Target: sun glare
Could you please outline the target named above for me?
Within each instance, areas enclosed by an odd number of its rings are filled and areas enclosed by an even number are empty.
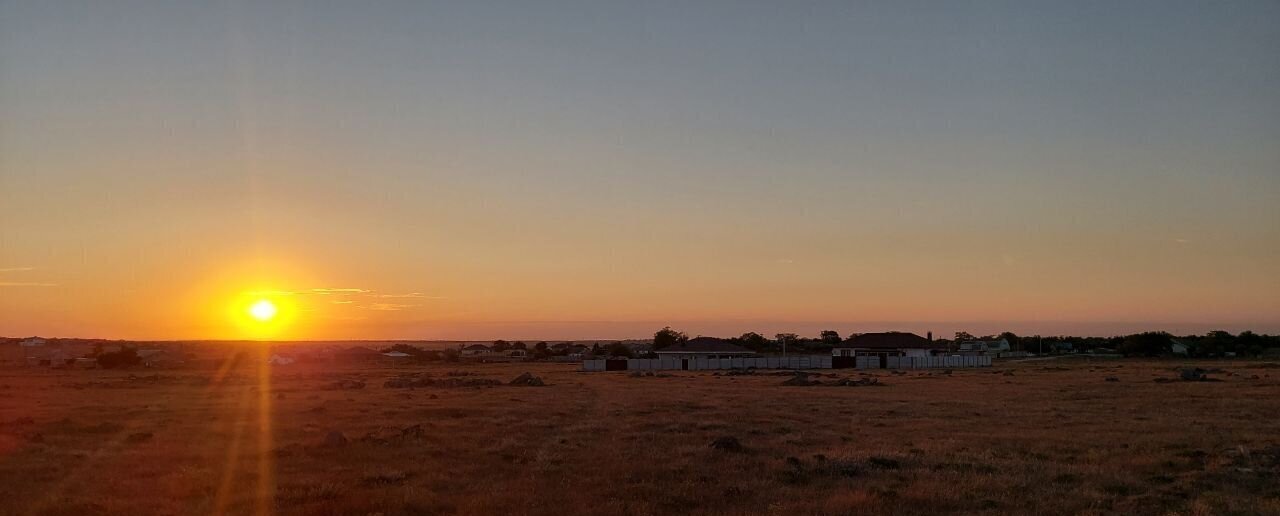
[[[251,317],[262,322],[267,322],[275,318],[278,311],[276,305],[269,300],[264,299],[256,302],[250,306],[248,310]]]

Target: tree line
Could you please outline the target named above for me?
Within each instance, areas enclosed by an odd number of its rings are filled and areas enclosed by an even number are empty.
[[[1175,339],[1188,347],[1186,355],[1194,357],[1220,357],[1232,354],[1237,356],[1258,357],[1270,349],[1280,349],[1280,335],[1260,335],[1248,330],[1237,334],[1219,330],[1202,335],[1176,336],[1167,332],[1144,332],[1121,336],[1101,337],[1066,336],[1021,336],[1008,331],[992,335],[976,336],[966,332],[955,332],[953,339],[937,338],[934,343],[954,351],[958,349],[961,342],[1007,340],[1012,351],[1025,351],[1037,354],[1073,352],[1113,352],[1131,356],[1159,356],[1172,354]],[[856,332],[844,338],[835,330],[824,330],[815,337],[803,337],[793,333],[778,333],[772,340],[754,331],[724,340],[758,353],[781,353],[785,345],[787,352],[807,353],[827,353],[861,334]],[[689,341],[688,334],[665,326],[654,334],[653,348],[657,350]]]

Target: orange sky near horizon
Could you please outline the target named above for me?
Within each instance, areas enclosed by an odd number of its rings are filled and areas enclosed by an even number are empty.
[[[1217,328],[1280,333],[1280,70],[1276,63],[1280,9],[1266,3],[1219,10],[1207,5],[1012,5],[980,10],[947,4],[922,13],[890,2],[771,10],[734,3],[676,6],[601,3],[592,6],[390,5],[197,4],[137,6],[0,3],[0,334],[145,339],[474,339],[645,338],[665,324],[696,334],[895,330],[1102,334],[1151,329],[1196,332]],[[246,298],[281,298],[289,317],[266,335],[239,320]],[[571,22],[585,8],[593,23]]]

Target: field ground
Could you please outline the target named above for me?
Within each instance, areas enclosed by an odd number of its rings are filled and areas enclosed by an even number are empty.
[[[1280,514],[1280,365],[1255,362],[1202,362],[1201,367],[1222,369],[1212,382],[1156,382],[1156,378],[1174,378],[1185,361],[1067,360],[997,364],[993,369],[875,373],[882,386],[782,386],[783,376],[672,372],[669,376],[633,377],[625,373],[580,373],[574,365],[524,364],[339,367],[328,363],[268,369],[253,355],[217,370],[61,371],[13,368],[0,371],[0,514],[752,514]],[[456,383],[495,378],[500,386],[387,388],[383,381],[406,373]],[[544,378],[545,387],[504,385],[524,370]],[[713,440],[735,437],[742,449],[717,449]],[[863,377],[857,370],[835,370],[835,377]]]

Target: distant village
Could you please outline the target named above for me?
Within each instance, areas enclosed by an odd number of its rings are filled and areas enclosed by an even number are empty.
[[[887,367],[891,364],[953,364],[926,360],[942,357],[983,357],[989,366],[989,359],[1013,359],[1067,355],[1223,358],[1280,358],[1280,336],[1215,331],[1204,335],[1174,336],[1160,331],[1113,337],[1019,336],[1009,332],[978,337],[961,331],[947,339],[907,332],[856,333],[846,336],[827,330],[812,338],[783,332],[770,338],[751,332],[732,338],[687,335],[671,328],[662,328],[650,340],[540,341],[445,342],[435,341],[323,342],[140,342],[32,337],[22,338],[0,338],[0,362],[31,367],[66,368],[177,368],[202,360],[202,351],[212,344],[267,346],[266,362],[277,367],[310,362],[370,363],[461,362],[491,363],[531,361],[585,363],[589,361],[650,360],[686,370],[700,361],[723,361],[730,366],[755,363],[749,360],[788,357],[823,357],[819,367],[837,367],[846,362],[862,367]]]

